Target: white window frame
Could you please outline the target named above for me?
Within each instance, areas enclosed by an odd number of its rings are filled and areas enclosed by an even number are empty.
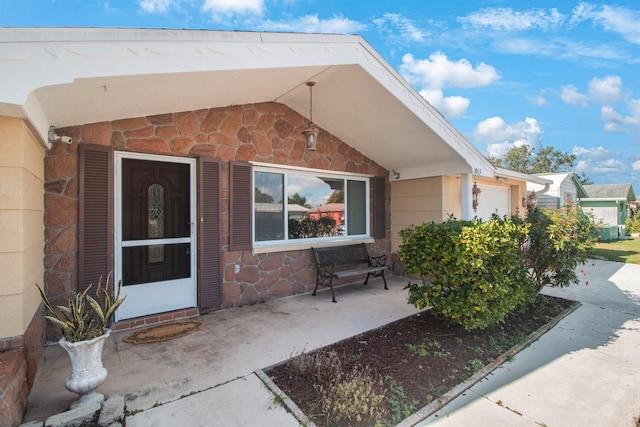
[[[323,178],[344,179],[345,215],[347,219],[348,198],[347,180],[364,181],[366,198],[365,209],[365,218],[366,229],[364,234],[302,239],[288,239],[288,220],[287,203],[284,203],[284,240],[255,241],[256,214],[255,201],[252,196],[252,223],[254,228],[252,245],[255,253],[261,253],[288,250],[299,250],[313,247],[332,246],[364,242],[369,243],[374,242],[371,233],[371,196],[370,179],[372,175],[341,172],[290,166],[276,165],[252,162],[252,183],[254,182],[256,172],[262,172],[280,174],[284,174],[284,193],[285,201],[288,196],[286,192],[288,175],[305,175]]]

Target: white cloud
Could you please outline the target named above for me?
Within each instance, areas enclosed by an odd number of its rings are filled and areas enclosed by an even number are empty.
[[[273,31],[287,31],[308,32],[323,33],[346,34],[352,34],[366,30],[366,25],[341,16],[335,16],[329,19],[320,19],[317,15],[306,15],[290,21],[267,21],[259,26],[263,29]]]
[[[586,20],[590,20],[599,25],[607,31],[615,32],[628,41],[635,44],[640,44],[640,11],[630,9],[625,7],[609,6],[605,5],[601,6],[583,2],[574,8],[572,16],[569,23],[571,25],[576,25]]]
[[[223,16],[242,15],[261,15],[264,11],[264,0],[205,0],[202,8],[205,12],[209,12],[217,18],[222,18]]]
[[[579,146],[574,146],[572,150],[572,154],[574,154],[578,160],[587,161],[592,161],[603,160],[607,159],[611,157],[610,151],[606,148],[602,146],[592,147],[588,148]]]
[[[462,22],[466,23],[474,27],[488,27],[498,31],[522,31],[534,29],[546,29],[558,27],[564,22],[565,16],[553,8],[549,10],[539,9],[532,9],[521,11],[515,11],[510,8],[485,8],[458,19]]]
[[[139,0],[138,3],[140,7],[144,12],[152,14],[155,13],[162,13],[168,10],[170,6],[174,5],[174,0]]]
[[[578,88],[572,85],[563,86],[561,90],[561,98],[565,103],[585,107],[591,102],[596,103],[601,105],[601,119],[604,124],[604,130],[608,132],[617,132],[640,131],[640,99],[631,99],[627,101],[625,106],[628,112],[627,114],[620,112],[612,106],[617,104],[622,100],[628,98],[620,76],[607,76],[602,78],[593,78],[588,85],[588,95],[580,93]]]
[[[580,93],[577,87],[570,85],[566,85],[561,88],[561,99],[566,103],[573,105],[577,105],[585,108],[588,104],[588,97],[585,95]]]
[[[453,118],[457,118],[463,116],[466,112],[470,104],[469,99],[458,96],[444,97],[442,91],[438,89],[429,90],[426,89],[419,92],[425,99],[445,116],[450,119]]]
[[[632,169],[635,171],[640,171],[640,160],[636,161],[632,164]]]
[[[419,85],[423,88],[432,89],[440,89],[446,87],[455,87],[466,88],[480,86],[485,86],[495,82],[501,77],[493,67],[482,62],[475,67],[472,66],[469,61],[465,59],[461,59],[457,61],[450,61],[444,53],[436,52],[430,55],[428,59],[415,60],[412,54],[405,54],[402,59],[402,63],[400,66],[400,72],[411,82]]]
[[[575,169],[579,172],[585,172],[589,175],[594,174],[603,174],[617,172],[624,169],[624,163],[616,158],[616,153],[613,153],[608,149],[602,146],[592,147],[588,147],[574,146],[572,152],[576,157]]]
[[[526,144],[535,149],[540,148],[543,131],[538,122],[535,118],[526,117],[524,121],[519,122],[512,124],[508,124],[500,117],[496,116],[487,119],[477,124],[473,133],[474,139],[478,142],[488,143],[487,148],[488,154],[497,157],[502,157],[511,147],[518,147]]]
[[[640,129],[640,99],[629,101],[628,106],[630,113],[628,116],[624,116],[609,106],[603,106],[601,109],[601,116],[604,123],[604,129],[609,132],[623,132],[632,128]]]
[[[591,100],[597,103],[611,105],[617,103],[622,97],[622,79],[618,76],[607,76],[602,79],[595,78],[590,81],[588,90]]]
[[[604,160],[590,165],[589,171],[595,173],[606,173],[619,172],[624,169],[624,163],[615,159],[611,158],[611,159]]]
[[[585,172],[589,166],[588,162],[583,160],[576,160],[576,162],[574,164],[574,168],[576,172]]]
[[[530,96],[529,100],[533,105],[541,107],[544,107],[548,105],[548,102],[546,98],[541,94],[531,97]]]
[[[387,24],[395,28],[391,33],[399,33],[397,37],[406,40],[414,42],[420,42],[425,40],[430,34],[430,32],[418,28],[413,21],[397,13],[385,13],[382,18],[374,19],[373,21],[380,31],[386,30]]]

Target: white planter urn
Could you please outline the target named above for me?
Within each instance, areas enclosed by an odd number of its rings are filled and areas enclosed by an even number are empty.
[[[80,398],[71,404],[72,409],[91,403],[100,403],[104,402],[104,396],[94,390],[103,383],[107,376],[107,370],[103,367],[102,360],[102,352],[105,341],[110,336],[111,330],[106,328],[104,334],[93,339],[75,342],[70,342],[63,338],[59,342],[69,355],[71,362],[71,372],[65,384],[68,391],[79,394]]]

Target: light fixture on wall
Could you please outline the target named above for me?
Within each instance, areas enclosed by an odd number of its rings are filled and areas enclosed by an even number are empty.
[[[64,136],[58,135],[56,133],[56,129],[54,125],[49,126],[48,135],[48,140],[49,144],[52,144],[57,141],[61,141],[67,144],[71,144],[72,142],[72,138],[68,136]]]
[[[536,209],[537,205],[538,197],[534,190],[527,197],[526,205],[527,205],[528,212],[531,212]]]
[[[392,175],[395,180],[399,180],[400,178],[400,173],[394,170],[392,170]]]
[[[478,199],[479,194],[483,191],[478,187],[476,182],[475,181],[472,190],[473,199],[472,206],[475,213],[479,204]]]
[[[306,128],[302,132],[306,140],[307,150],[314,151],[316,150],[316,145],[318,136],[320,132],[317,126],[313,123],[312,110],[312,89],[315,84],[316,83],[311,81],[306,83],[310,90],[310,107],[309,122]]]

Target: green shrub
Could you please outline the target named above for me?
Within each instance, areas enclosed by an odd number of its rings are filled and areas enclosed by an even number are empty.
[[[640,233],[640,218],[638,215],[634,215],[636,216],[627,219],[626,222],[626,228],[628,233]]]
[[[581,209],[568,205],[560,209],[537,209],[528,215],[526,221],[530,226],[524,253],[525,263],[531,270],[531,277],[535,285],[536,295],[544,286],[563,287],[579,283],[579,279],[576,273],[576,268],[587,261],[587,253],[594,247],[599,225],[592,214],[583,213]]]
[[[522,260],[522,245],[526,239],[529,225],[509,219],[495,219],[485,222],[479,220],[465,221],[450,218],[442,223],[432,222],[406,228],[400,232],[402,240],[399,250],[399,257],[404,262],[407,274],[421,279],[421,283],[409,283],[409,302],[419,308],[432,307],[433,312],[461,325],[468,330],[479,328],[483,329],[504,319],[509,312],[524,305],[535,297],[533,286],[526,267]]]
[[[518,217],[493,218],[486,222],[478,220],[464,221],[451,218],[442,223],[427,223],[406,228],[400,232],[402,240],[398,253],[408,275],[419,278],[421,283],[408,283],[409,302],[419,308],[432,307],[433,312],[461,325],[466,329],[485,328],[503,320],[509,312],[534,300],[544,286],[564,287],[579,281],[575,268],[585,263],[588,252],[594,246],[598,226],[593,216],[571,206],[566,206],[561,209],[538,209],[530,213],[524,221]]]

